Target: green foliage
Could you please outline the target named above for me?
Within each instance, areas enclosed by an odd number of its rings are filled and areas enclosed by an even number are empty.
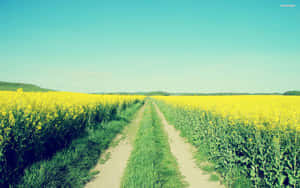
[[[218,176],[214,174],[211,175],[209,180],[212,181],[219,181],[219,176]]]
[[[282,94],[284,95],[300,95],[300,91],[288,91],[284,93]]]
[[[16,91],[17,89],[22,88],[24,92],[25,91],[30,92],[28,91],[35,92],[42,92],[53,91],[53,90],[41,88],[35,85],[31,84],[20,83],[4,82],[0,81],[0,90],[12,91]]]
[[[233,125],[227,120],[204,111],[198,111],[172,107],[158,101],[158,104],[168,120],[179,129],[184,137],[197,148],[203,161],[204,158],[214,165],[214,167],[222,176],[226,184],[232,187],[262,187],[300,187],[300,134],[293,130],[288,129],[257,130],[253,125],[237,124]]]
[[[167,137],[164,133],[161,126],[161,122],[158,117],[152,105],[150,106],[148,105],[145,110],[144,117],[141,123],[134,145],[134,149],[131,154],[121,185],[122,188],[150,187],[156,188],[179,188],[186,187],[182,180],[182,176],[181,176],[177,166],[176,160],[170,152],[170,150]]]
[[[115,120],[101,123],[93,129],[88,129],[84,135],[72,141],[70,145],[64,149],[56,153],[52,158],[38,162],[25,169],[24,175],[21,180],[17,185],[11,185],[11,186],[23,188],[32,187],[84,187],[85,183],[89,181],[95,174],[90,174],[90,169],[97,163],[99,156],[109,145],[115,137],[128,123],[133,117],[136,112],[140,107],[142,103],[138,103],[121,112],[119,115],[119,120]]]
[[[125,108],[119,109],[118,105],[105,106],[99,105],[96,110],[95,117],[90,116],[89,120],[83,116],[79,116],[75,119],[67,120],[63,118],[64,116],[59,113],[65,113],[59,110],[58,117],[52,121],[49,121],[47,125],[43,125],[44,129],[35,135],[36,129],[34,126],[24,124],[22,120],[23,114],[23,110],[13,111],[14,115],[17,119],[14,126],[9,133],[9,139],[2,143],[0,147],[1,151],[0,160],[0,186],[9,184],[18,181],[19,177],[23,172],[26,167],[37,161],[50,158],[57,151],[70,145],[73,139],[86,134],[86,129],[97,129],[100,123],[116,119],[120,119],[119,114]],[[130,105],[128,103],[126,107]]]

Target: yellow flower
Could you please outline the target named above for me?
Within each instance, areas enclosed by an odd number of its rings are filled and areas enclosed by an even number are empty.
[[[42,123],[40,122],[39,121],[36,127],[37,130],[41,130],[42,128]]]
[[[18,88],[17,91],[17,93],[22,93],[23,92],[23,88]]]
[[[190,109],[202,111],[200,116],[205,117],[205,112],[218,116],[229,121],[230,125],[233,125],[237,123],[242,123],[246,125],[254,125],[259,129],[263,129],[267,128],[272,129],[279,128],[284,129],[290,127],[299,130],[300,128],[295,126],[300,124],[300,96],[260,95],[244,95],[239,96],[154,96],[155,99],[161,100],[170,105],[186,109]]]
[[[62,92],[24,92],[21,88],[16,91],[0,91],[0,117],[4,116],[8,118],[0,118],[0,129],[4,130],[4,134],[9,134],[10,131],[16,123],[23,123],[25,127],[33,127],[37,130],[42,130],[48,123],[53,121],[58,128],[64,123],[60,120],[71,120],[79,117],[93,121],[92,118],[96,116],[103,107],[120,106],[124,103],[129,104],[133,103],[136,100],[143,100],[145,96],[99,95],[95,95],[78,93]]]

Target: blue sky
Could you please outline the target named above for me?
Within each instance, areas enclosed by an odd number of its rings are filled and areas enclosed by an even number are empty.
[[[212,1],[140,0],[133,1],[99,0],[0,0],[0,80],[7,81],[33,83],[43,87],[61,90],[81,92],[142,91],[161,90],[173,92],[280,92],[293,89],[300,89],[300,3],[295,0],[216,0]],[[296,4],[294,8],[280,7],[280,4]]]

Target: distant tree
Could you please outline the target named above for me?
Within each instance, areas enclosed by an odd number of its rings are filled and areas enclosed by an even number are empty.
[[[284,93],[282,94],[284,95],[300,95],[300,91],[288,91]]]

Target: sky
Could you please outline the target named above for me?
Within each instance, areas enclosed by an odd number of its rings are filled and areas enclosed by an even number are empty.
[[[49,88],[63,91],[84,92],[113,92],[156,91],[160,90],[171,92],[283,92],[287,90],[300,90],[300,0],[213,0],[209,1],[191,0],[50,0],[0,0],[0,80],[14,82],[33,83],[45,88]],[[295,7],[281,7],[286,4],[291,4]]]

